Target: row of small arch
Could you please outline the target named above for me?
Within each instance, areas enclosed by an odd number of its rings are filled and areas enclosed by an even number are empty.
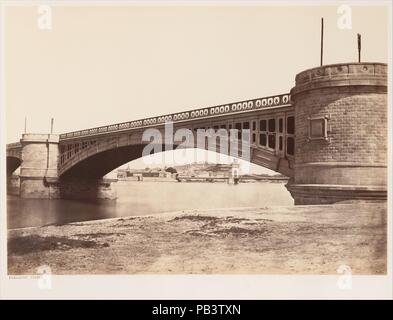
[[[234,112],[236,111],[240,111],[254,108],[254,101],[245,101],[247,102],[242,102],[233,104],[230,106],[231,105],[219,106],[210,108],[210,114],[215,115],[213,114],[218,114],[225,113],[230,111]],[[289,99],[290,101],[289,95],[283,95],[281,100],[279,96],[260,99],[255,100],[255,107],[260,108],[258,107],[263,107],[277,105],[281,103],[284,104],[289,103]]]
[[[99,132],[113,131],[114,130],[139,127],[143,125],[153,125],[159,123],[182,120],[185,120],[191,118],[203,117],[204,116],[221,114],[231,112],[242,111],[254,108],[267,107],[282,104],[286,104],[290,102],[290,95],[277,96],[242,102],[231,104],[233,105],[225,105],[186,112],[184,112],[172,115],[160,116],[160,117],[134,121],[108,126],[80,131],[61,135],[61,137],[69,137],[92,134]]]
[[[7,144],[7,148],[12,148],[21,147],[21,143],[19,142],[14,142],[16,143],[11,143]]]

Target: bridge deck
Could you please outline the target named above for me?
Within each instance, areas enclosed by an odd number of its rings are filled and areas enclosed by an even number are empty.
[[[290,98],[290,94],[281,94],[279,95],[271,96],[249,100],[242,101],[205,108],[196,109],[188,111],[170,114],[154,117],[120,123],[76,131],[60,134],[60,140],[64,140],[82,137],[85,137],[128,130],[163,125],[167,122],[173,122],[175,123],[193,120],[205,119],[227,115],[229,115],[256,110],[291,106]]]

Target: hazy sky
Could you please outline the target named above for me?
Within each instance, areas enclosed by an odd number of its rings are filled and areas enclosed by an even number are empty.
[[[55,118],[55,132],[60,133],[189,109],[288,92],[294,84],[295,73],[319,65],[320,37],[320,17],[325,17],[325,64],[357,60],[356,32],[363,34],[362,56],[364,61],[386,62],[388,55],[388,7],[374,6],[352,7],[352,30],[342,30],[337,27],[337,6],[326,7],[310,6],[160,6],[70,6],[64,7],[52,6],[52,30],[40,30],[37,26],[37,7],[7,7],[5,14],[5,38],[7,142],[18,141],[22,132],[26,115],[28,132],[49,132],[51,116]]]

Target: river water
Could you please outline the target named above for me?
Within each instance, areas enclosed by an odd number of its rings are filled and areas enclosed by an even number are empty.
[[[8,228],[16,228],[47,225],[118,217],[157,214],[164,212],[197,209],[274,206],[280,205],[289,206],[293,205],[293,200],[283,183],[258,182],[254,183],[241,183],[237,185],[232,185],[225,183],[214,183],[192,182],[188,183],[168,182],[149,182],[119,181],[116,186],[118,197],[117,201],[109,201],[91,202],[68,200],[21,199],[17,197],[7,196],[7,219]]]

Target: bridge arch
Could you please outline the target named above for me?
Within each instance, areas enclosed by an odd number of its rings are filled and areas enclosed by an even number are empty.
[[[387,85],[387,64],[373,63],[362,62],[327,65],[303,71],[297,75],[290,94],[266,97],[172,114],[65,133],[60,135],[48,134],[23,134],[20,143],[7,144],[7,174],[21,165],[21,198],[59,198],[59,189],[65,189],[61,182],[68,178],[100,178],[122,164],[141,157],[143,148],[141,141],[142,132],[148,128],[155,128],[164,132],[168,123],[173,123],[173,129],[186,128],[193,132],[203,129],[217,129],[236,130],[248,130],[251,134],[250,162],[283,174],[291,178],[287,187],[298,204],[311,204],[332,203],[344,200],[363,199],[386,200],[386,156],[387,148],[386,139]],[[69,185],[71,193],[77,194],[80,190],[74,188],[82,183],[77,179],[75,185]],[[91,198],[96,196],[96,191],[85,184]],[[365,123],[370,124],[374,130],[363,130]]]
[[[110,172],[126,163],[141,157],[143,149],[147,144],[139,144],[137,145],[131,145],[112,148],[95,153],[85,157],[68,168],[64,172],[60,171],[60,179],[82,178],[87,179],[98,179],[103,177]]]

